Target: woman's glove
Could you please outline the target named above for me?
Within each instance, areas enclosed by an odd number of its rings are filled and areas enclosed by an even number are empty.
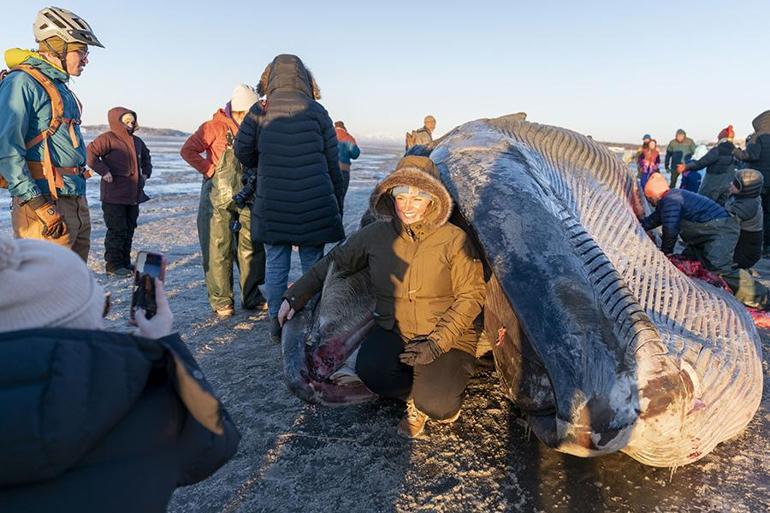
[[[424,336],[420,336],[409,341],[404,350],[399,356],[401,363],[411,366],[420,365],[428,365],[438,358],[444,352],[434,340]]]

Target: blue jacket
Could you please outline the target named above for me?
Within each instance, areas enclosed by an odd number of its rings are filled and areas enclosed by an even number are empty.
[[[24,201],[49,192],[46,180],[32,180],[26,161],[43,161],[42,143],[26,151],[24,144],[49,127],[51,119],[51,104],[47,93],[35,79],[23,72],[13,72],[0,82],[0,172],[7,182],[10,194]],[[80,119],[80,111],[77,100],[67,85],[68,75],[34,52],[14,49],[6,51],[6,63],[10,67],[23,63],[32,65],[53,80],[62,97],[65,118]],[[78,125],[74,129],[78,145],[76,149],[71,140],[67,124],[62,124],[59,130],[48,139],[53,165],[57,167],[84,167],[86,163],[86,148]],[[64,186],[57,193],[63,196],[85,196],[85,178],[79,175],[63,175]]]
[[[344,129],[338,127],[335,129],[338,141],[338,158],[340,163],[350,166],[352,160],[357,159],[360,155],[360,150],[354,138]]]
[[[703,223],[717,219],[729,217],[728,212],[714,201],[702,195],[681,188],[679,189],[671,189],[660,199],[654,212],[641,221],[643,228],[648,231],[662,225],[663,239],[661,250],[666,254],[672,254],[680,229],[680,222],[684,220],[695,223]]]

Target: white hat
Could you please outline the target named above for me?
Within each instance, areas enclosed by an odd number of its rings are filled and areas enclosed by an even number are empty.
[[[233,91],[231,99],[231,110],[235,112],[244,111],[249,111],[250,109],[259,99],[258,95],[253,88],[245,84],[238,84]]]
[[[13,239],[6,235],[0,235],[0,332],[47,327],[60,327],[86,329],[103,329],[102,314],[104,310],[105,293],[83,261],[71,250],[43,240],[23,239]]]

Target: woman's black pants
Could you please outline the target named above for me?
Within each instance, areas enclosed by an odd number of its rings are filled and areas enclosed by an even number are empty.
[[[104,245],[105,251],[106,271],[113,271],[130,265],[132,242],[137,223],[139,211],[138,205],[129,205],[115,204],[102,202],[102,207],[106,229]]]
[[[359,377],[369,389],[380,396],[405,400],[411,395],[418,409],[433,419],[442,420],[453,417],[461,407],[465,389],[475,370],[476,358],[465,351],[453,349],[443,354],[430,364],[411,367],[400,363],[399,356],[405,346],[405,342],[398,333],[374,326],[363,340],[357,359],[356,370]]]

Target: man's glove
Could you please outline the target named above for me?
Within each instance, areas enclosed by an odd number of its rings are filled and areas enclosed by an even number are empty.
[[[42,235],[47,238],[57,239],[67,234],[68,230],[63,218],[57,210],[55,205],[40,195],[28,201],[27,204],[34,212],[43,225]]]
[[[420,365],[428,365],[438,358],[444,352],[434,340],[424,336],[420,336],[409,341],[404,350],[399,356],[401,363],[411,366]]]

